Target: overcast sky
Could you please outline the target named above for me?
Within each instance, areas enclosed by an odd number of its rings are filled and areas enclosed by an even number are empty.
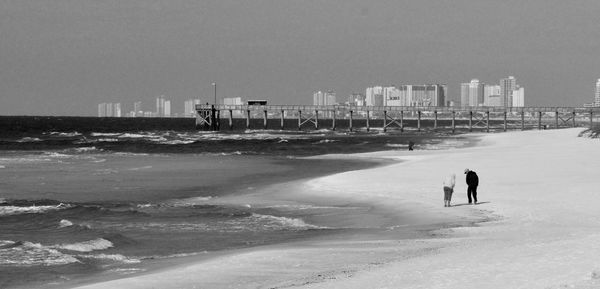
[[[487,1],[483,0],[413,1],[366,1],[344,0],[303,1],[267,0],[236,1],[224,0],[207,1],[165,0],[0,0],[0,115],[96,115],[98,102],[121,102],[125,110],[131,110],[133,101],[143,101],[143,110],[154,110],[154,99],[161,94],[173,100],[173,112],[183,112],[183,100],[195,98],[213,102],[212,81],[217,83],[217,96],[266,99],[273,104],[311,104],[313,91],[332,89],[342,98],[355,91],[364,93],[366,86],[435,83],[448,84],[450,97],[459,98],[459,84],[477,78],[486,83],[498,83],[500,78],[514,75],[525,89],[526,105],[541,106],[578,106],[593,100],[595,82],[600,76],[600,0],[569,0]]]

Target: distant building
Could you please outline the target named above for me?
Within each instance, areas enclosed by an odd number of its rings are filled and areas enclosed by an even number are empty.
[[[98,104],[98,117],[105,117],[106,115],[106,103],[102,103]]]
[[[223,101],[224,105],[244,105],[244,103],[241,97],[234,97],[232,98],[224,98]],[[233,113],[232,117],[239,118],[240,118],[244,116],[244,112],[241,110],[232,110],[232,114]]]
[[[372,87],[368,87],[366,90],[365,95],[366,106],[383,106],[384,104],[384,100],[383,102],[384,97],[383,92],[384,94],[383,87],[381,86],[376,86]]]
[[[393,86],[382,87],[382,86],[369,87],[366,91],[366,105],[377,106],[445,106],[446,102],[447,86],[439,84],[426,84],[422,85],[400,85],[399,87]]]
[[[134,113],[132,115],[133,117],[138,116],[143,116],[142,103],[141,101],[136,101],[138,102],[134,102],[133,107],[134,107],[132,112]]]
[[[595,91],[594,104],[595,107],[600,107],[600,79],[598,79],[596,83]]]
[[[170,100],[166,100],[164,101],[164,105],[163,116],[166,117],[171,117],[171,102]]]
[[[461,83],[461,106],[480,106],[484,104],[484,84],[477,79],[472,79],[470,83]]]
[[[502,102],[501,106],[508,107],[510,107],[513,103],[513,93],[517,88],[517,84],[516,79],[514,76],[510,76],[507,78],[500,79],[500,93]]]
[[[486,106],[502,106],[502,103],[500,93],[500,85],[486,85],[488,84],[484,85],[484,98],[483,105]]]
[[[366,98],[364,94],[358,93],[353,93],[348,97],[348,101],[346,103],[347,105],[356,106],[365,106],[366,104],[365,100]]]
[[[313,94],[313,105],[335,105],[336,103],[336,96],[335,92],[331,91],[324,92],[322,91],[318,91]]]
[[[241,97],[234,97],[232,98],[224,98],[223,101],[224,105],[242,105],[244,104]]]
[[[460,97],[460,106],[469,106],[469,83],[461,83],[460,90],[461,94]]]
[[[122,117],[121,104],[122,103],[114,103],[113,106],[112,113],[112,117]]]
[[[195,105],[202,103],[200,99],[189,99],[184,102],[184,117],[194,117],[196,116],[196,112]]]
[[[156,111],[155,116],[158,117],[170,117],[171,115],[171,101],[165,98],[164,95],[162,95],[156,98]]]
[[[523,107],[525,106],[524,89],[523,87],[517,87],[512,93],[512,106],[515,107]]]

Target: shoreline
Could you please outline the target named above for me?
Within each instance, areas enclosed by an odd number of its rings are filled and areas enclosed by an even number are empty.
[[[119,279],[95,280],[98,282],[74,284],[68,288],[110,288],[114,286],[125,288],[135,288],[137,281],[144,283],[159,276],[177,274],[177,270],[199,270],[204,266],[219,266],[213,264],[248,256],[259,255],[263,252],[276,252],[275,255],[285,255],[292,259],[297,259],[293,252],[304,257],[312,256],[306,259],[319,259],[321,263],[325,261],[319,253],[314,253],[326,247],[329,251],[336,251],[335,255],[342,254],[347,255],[332,267],[344,267],[344,263],[352,263],[353,273],[366,270],[375,264],[379,266],[398,260],[389,256],[398,250],[398,243],[407,242],[418,243],[424,240],[431,240],[443,237],[434,232],[444,229],[466,226],[473,226],[477,223],[488,221],[484,218],[465,220],[460,218],[444,219],[423,215],[419,207],[415,208],[414,204],[403,204],[397,208],[385,203],[367,201],[363,200],[365,204],[369,204],[377,214],[390,218],[405,218],[404,224],[398,224],[372,232],[327,234],[305,240],[287,242],[263,246],[217,252],[210,252],[205,255],[188,257],[181,259],[163,262],[156,268],[149,267],[148,271]],[[377,161],[379,165],[348,171],[334,173],[334,175],[357,171],[380,169],[403,162],[395,158],[383,157],[373,157],[373,155],[398,154],[405,153],[395,150],[345,155],[327,155],[304,157],[308,159],[343,159],[359,161]],[[269,186],[274,191],[283,186],[289,187],[294,186],[302,192],[293,197],[305,202],[318,196],[306,186],[311,180],[329,177],[327,176],[311,177]],[[406,252],[411,258],[425,254],[434,249],[424,246],[418,250],[411,249]],[[234,279],[221,284],[214,283],[207,286],[211,288],[227,287],[228,283],[235,282],[235,276]],[[326,265],[313,267],[312,271],[317,272],[333,270]],[[477,146],[477,137],[467,136],[471,140],[470,145],[461,148]],[[345,274],[348,270],[342,270],[337,273],[330,273],[328,278],[334,278],[338,274]],[[289,280],[271,280],[282,284],[292,282]],[[339,198],[331,196],[329,202],[340,202]],[[312,283],[309,279],[314,277],[303,277],[305,282]],[[184,282],[185,285],[172,285],[177,288],[190,285]],[[316,280],[324,278],[322,274],[317,274]],[[322,204],[328,202],[321,200],[315,203]],[[291,280],[295,280],[299,276],[290,276]],[[262,276],[267,279],[275,276]],[[350,259],[357,259],[362,260],[357,262]],[[261,275],[260,270],[254,274]],[[163,263],[169,264],[166,268]],[[206,280],[205,277],[197,280]],[[354,201],[358,203],[363,201]]]

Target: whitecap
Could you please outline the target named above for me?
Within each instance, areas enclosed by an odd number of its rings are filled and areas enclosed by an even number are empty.
[[[59,228],[61,228],[73,226],[73,223],[71,221],[64,219],[62,219],[59,223]]]
[[[90,134],[92,135],[90,136],[117,136],[122,134],[120,133],[98,133],[94,132]]]
[[[113,243],[107,240],[101,238],[97,238],[97,239],[81,242],[69,244],[65,244],[57,245],[53,246],[53,248],[63,249],[72,251],[85,252],[89,252],[99,250],[104,250],[113,247]]]
[[[37,266],[42,265],[46,266],[59,265],[63,265],[73,263],[80,263],[78,259],[71,255],[62,253],[55,249],[36,243],[27,242],[17,243],[13,242],[11,247],[2,249],[0,249],[0,265],[17,266]]]
[[[22,138],[16,141],[17,142],[21,143],[28,142],[41,142],[42,140],[38,138],[27,137],[23,137],[25,138]]]
[[[97,259],[114,261],[123,263],[128,264],[136,264],[142,262],[138,259],[134,258],[129,258],[123,255],[119,254],[95,254],[93,255],[78,255],[78,257],[82,258]]]
[[[274,229],[290,229],[294,230],[303,229],[325,229],[325,227],[322,227],[305,223],[302,219],[298,218],[294,218],[282,217],[270,215],[265,215],[253,213],[252,217],[259,220],[265,228]]]
[[[29,206],[25,207],[15,206],[0,206],[0,216],[16,215],[21,214],[39,213],[43,213],[49,211],[59,210],[71,207],[70,205],[65,204],[61,204],[54,206],[50,205],[46,206]]]

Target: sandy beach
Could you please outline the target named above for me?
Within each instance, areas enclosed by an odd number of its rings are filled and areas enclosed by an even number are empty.
[[[350,202],[369,202],[378,207],[400,212],[412,222],[414,232],[428,232],[422,236],[401,234],[407,223],[387,224],[389,233],[377,238],[348,238],[295,243],[240,251],[138,276],[87,285],[79,288],[596,288],[600,285],[600,233],[596,230],[600,224],[600,196],[597,192],[600,182],[595,173],[600,170],[598,140],[578,136],[582,129],[565,129],[473,135],[481,141],[476,147],[431,151],[389,151],[352,155],[329,155],[322,158],[381,158],[399,160],[396,164],[370,169],[347,172],[305,181],[293,192],[307,198],[314,196],[344,199]],[[467,205],[463,171],[466,167],[476,171],[480,178],[479,205]],[[453,207],[443,207],[442,179],[449,173],[457,174],[457,184],[453,198]]]

